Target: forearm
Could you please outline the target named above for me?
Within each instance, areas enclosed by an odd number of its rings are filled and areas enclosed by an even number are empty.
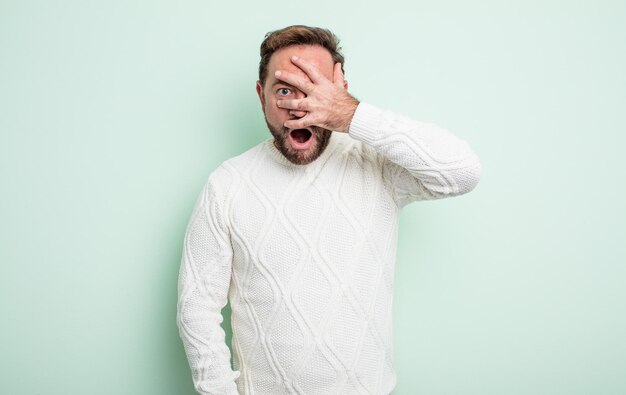
[[[221,326],[223,318],[220,310],[224,307],[209,298],[198,296],[202,293],[191,284],[182,286],[179,298],[177,320],[180,336],[182,340],[192,374],[194,385],[199,394],[223,394],[234,395],[238,393],[235,382],[240,373],[232,371],[230,363],[230,351],[225,341],[225,333]]]
[[[445,129],[435,124],[417,121],[396,113],[380,109],[366,103],[360,103],[352,119],[348,132],[350,136],[367,144],[388,161],[385,174],[397,188],[404,189],[408,195],[401,198],[410,201],[424,199],[433,199],[459,195],[471,191],[477,184],[480,178],[481,166],[479,159],[466,142]]]

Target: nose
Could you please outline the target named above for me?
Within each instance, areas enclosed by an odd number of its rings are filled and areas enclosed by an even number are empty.
[[[289,110],[289,115],[295,118],[300,118],[304,117],[307,113],[306,111],[296,110],[291,109],[293,110]],[[302,99],[308,96],[304,93],[298,90],[296,90],[296,99]]]
[[[294,110],[290,110],[289,113],[290,116],[294,118],[300,118],[304,117],[307,113],[306,111]]]

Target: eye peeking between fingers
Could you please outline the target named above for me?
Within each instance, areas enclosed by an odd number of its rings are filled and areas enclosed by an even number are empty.
[[[279,88],[276,92],[279,97],[286,97],[292,94],[292,90],[288,88],[282,87],[283,88]]]

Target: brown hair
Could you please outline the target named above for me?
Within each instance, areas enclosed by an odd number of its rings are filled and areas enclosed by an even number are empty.
[[[339,40],[330,30],[317,27],[312,27],[301,25],[292,25],[285,28],[267,33],[260,47],[260,53],[261,59],[259,65],[259,80],[262,86],[267,78],[267,67],[273,53],[282,48],[297,45],[318,45],[327,49],[330,53],[334,63],[340,62],[343,73],[344,57],[340,51]]]

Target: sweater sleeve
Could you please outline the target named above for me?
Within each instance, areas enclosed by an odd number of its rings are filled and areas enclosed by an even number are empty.
[[[221,326],[223,319],[221,311],[226,304],[231,276],[232,252],[229,235],[222,210],[222,204],[209,178],[198,198],[186,230],[178,282],[177,324],[191,370],[195,388],[199,394],[224,395],[238,395],[235,380],[240,375],[240,371],[232,371],[230,363],[230,351],[225,342],[225,333]]]
[[[461,195],[474,189],[480,179],[481,163],[466,141],[462,140],[443,128],[432,123],[420,122],[390,111],[383,110],[366,103],[359,103],[348,131],[350,136],[371,146],[382,158],[382,166],[383,178],[390,188],[397,205],[401,207],[416,200],[429,200]]]

